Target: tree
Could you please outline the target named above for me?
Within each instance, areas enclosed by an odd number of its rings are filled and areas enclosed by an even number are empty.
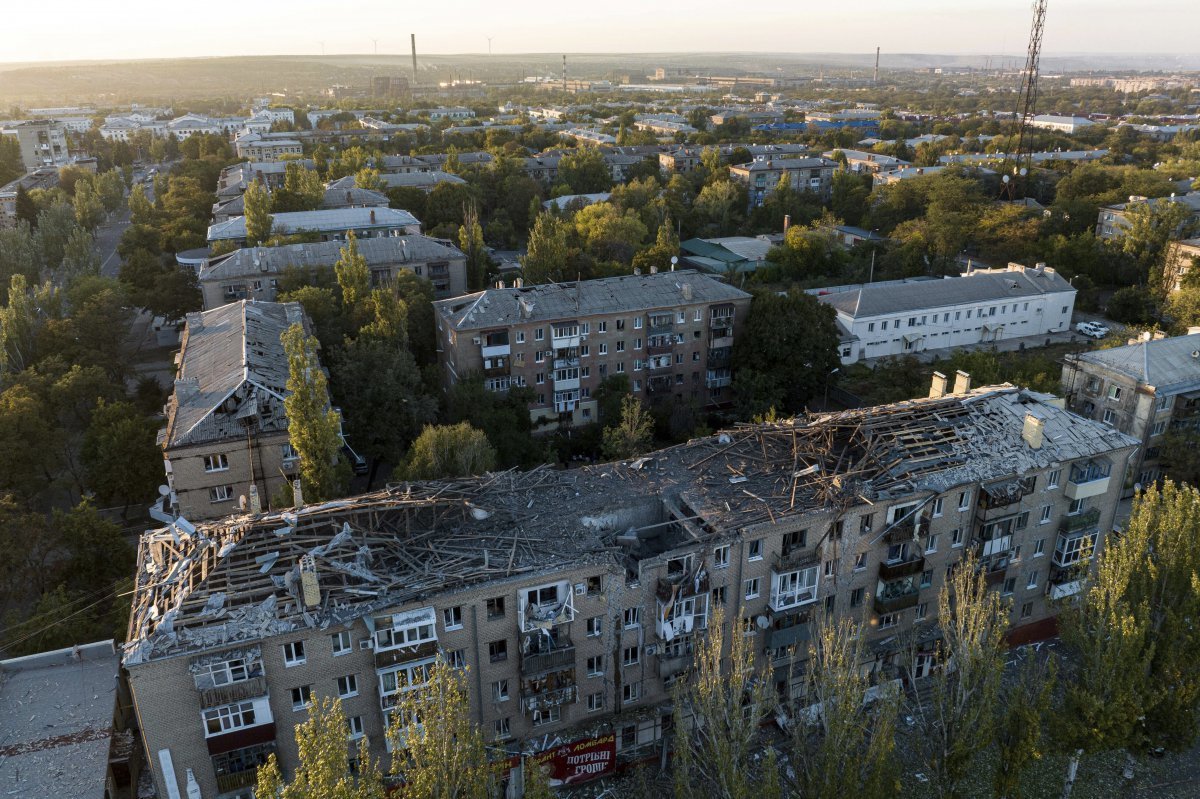
[[[56,275],[56,282],[61,285],[65,285],[81,275],[99,275],[101,266],[99,255],[96,250],[93,236],[84,228],[78,227],[71,233],[65,246],[61,266]]]
[[[299,163],[290,162],[285,165],[285,176],[284,185],[275,191],[272,198],[272,210],[277,213],[314,210],[320,206],[324,198],[325,188],[317,172]]]
[[[1184,203],[1169,201],[1160,201],[1153,204],[1146,202],[1137,203],[1128,208],[1126,214],[1128,225],[1119,240],[1121,250],[1136,259],[1143,270],[1143,278],[1148,280],[1153,290],[1161,297],[1171,290],[1173,282],[1165,279],[1169,272],[1163,268],[1168,244],[1172,239],[1187,239],[1197,228],[1191,217],[1192,208]]]
[[[470,697],[465,671],[453,668],[440,655],[425,671],[426,682],[416,685],[398,686],[398,699],[387,734],[393,751],[392,773],[404,780],[400,793],[402,799],[489,799],[495,783],[494,767],[488,760],[483,736],[470,717]]]
[[[311,500],[328,499],[338,494],[340,481],[337,466],[337,456],[340,446],[339,436],[340,416],[328,404],[327,378],[317,359],[317,339],[306,335],[302,326],[296,322],[281,337],[289,367],[289,375],[286,387],[289,393],[285,400],[290,443],[299,457],[301,478],[305,497]]]
[[[484,433],[464,422],[453,425],[426,426],[414,442],[405,463],[397,469],[397,475],[409,480],[421,480],[480,475],[491,470],[495,464],[495,451]]]
[[[128,203],[131,214],[132,224],[139,225],[155,226],[158,214],[157,210],[147,197],[144,184],[139,183],[134,185],[129,194]]]
[[[57,271],[63,259],[67,242],[76,228],[81,226],[90,231],[91,228],[77,222],[76,214],[72,207],[65,204],[56,204],[39,212],[37,229],[33,237],[44,268]]]
[[[1177,482],[1195,485],[1200,483],[1200,431],[1182,429],[1172,429],[1167,431],[1161,440],[1160,449],[1160,456],[1168,475]]]
[[[32,227],[36,227],[38,210],[36,205],[25,188],[23,183],[19,183],[16,192],[14,203],[15,216],[18,221],[24,221]]]
[[[529,285],[561,281],[568,277],[565,273],[568,254],[567,231],[567,224],[551,213],[544,212],[537,217],[530,233],[527,252],[522,263],[522,272]]]
[[[472,201],[464,210],[464,223],[459,228],[458,235],[459,247],[466,256],[467,278],[468,291],[478,291],[485,286],[488,259],[484,244],[483,230],[479,221],[478,207]]]
[[[496,451],[498,464],[503,467],[519,466],[529,468],[547,461],[547,448],[532,438],[533,425],[528,407],[533,398],[532,389],[524,387],[511,387],[507,393],[502,395],[487,389],[480,375],[468,375],[453,385],[446,400],[446,421],[451,424],[464,421],[483,432]]]
[[[550,778],[548,769],[545,765],[538,763],[531,757],[526,757],[523,762],[522,771],[524,784],[523,788],[523,799],[556,799],[556,795],[550,785]]]
[[[583,194],[606,192],[612,187],[612,173],[599,149],[587,146],[578,148],[562,157],[559,163],[558,178],[572,189],[570,193]]]
[[[755,296],[743,330],[735,345],[733,361],[739,366],[734,376],[734,388],[745,408],[755,414],[764,412],[781,398],[782,405],[778,410],[793,413],[800,411],[808,400],[823,390],[833,371],[839,365],[837,333],[832,309],[805,293],[794,289],[783,297],[773,292],[764,292]]]
[[[652,441],[653,420],[640,399],[628,393],[622,398],[620,420],[615,424],[604,429],[603,436],[603,455],[610,460],[621,460],[633,457],[648,449]]]
[[[759,725],[767,709],[771,690],[770,681],[759,678],[754,667],[753,638],[740,634],[740,619],[733,619],[734,633],[728,637],[728,669],[723,667],[726,646],[724,610],[717,607],[696,646],[694,682],[686,687],[678,682],[674,697],[674,725],[675,733],[673,775],[677,798],[703,796],[718,799],[750,799],[758,796],[759,775],[755,774],[753,754],[759,741]]]
[[[742,219],[742,210],[745,206],[744,191],[736,184],[726,178],[706,185],[695,199],[694,208],[699,217],[707,222],[708,230],[717,235],[727,235],[732,233]]]
[[[640,268],[647,274],[652,266],[664,271],[673,267],[672,258],[678,257],[679,251],[679,241],[672,221],[668,218],[658,227],[655,243],[640,251],[634,256],[632,264],[635,268]]]
[[[1004,661],[1004,634],[1007,628],[1007,609],[998,592],[988,589],[980,562],[968,553],[946,578],[939,592],[937,622],[941,633],[936,652],[937,667],[930,678],[932,689],[927,700],[916,694],[911,711],[918,733],[913,740],[925,771],[931,778],[938,797],[960,797],[965,783],[981,752],[991,745],[996,725],[995,711]]]
[[[1108,316],[1115,321],[1133,324],[1142,324],[1151,321],[1155,315],[1155,306],[1154,297],[1145,288],[1134,286],[1127,286],[1116,291],[1109,300],[1106,311]]]
[[[386,795],[380,771],[370,754],[366,739],[359,739],[356,774],[352,773],[346,739],[348,724],[339,699],[325,697],[311,705],[308,719],[295,727],[299,763],[290,783],[284,783],[275,754],[271,753],[258,770],[255,796],[285,799],[384,799]]]
[[[105,209],[101,197],[97,192],[93,182],[80,180],[77,184],[74,199],[74,208],[75,218],[78,224],[90,232],[105,218]]]
[[[588,252],[598,259],[617,262],[627,265],[631,263],[634,255],[646,238],[647,230],[635,211],[629,210],[623,213],[612,203],[602,202],[589,205],[577,212],[572,221],[578,235]]]
[[[798,795],[815,799],[842,799],[853,796],[869,799],[885,799],[896,794],[895,728],[899,703],[898,692],[884,693],[873,701],[869,699],[870,680],[861,669],[861,664],[868,659],[863,632],[858,624],[848,619],[833,621],[831,616],[820,616],[808,649],[808,700],[817,710],[812,714],[800,708],[792,718],[792,747],[795,770],[794,788]]]
[[[28,289],[24,274],[13,274],[10,280],[7,295],[7,305],[0,308],[0,376],[7,372],[19,372],[35,361],[36,339],[40,321],[37,305]]]
[[[840,169],[834,172],[832,180],[832,194],[830,207],[834,215],[850,225],[858,225],[867,209],[867,202],[870,192],[870,186],[865,177]]]
[[[1028,657],[1018,677],[1002,689],[996,731],[997,756],[993,787],[997,799],[1015,799],[1021,795],[1021,780],[1031,762],[1041,757],[1043,745],[1043,732],[1056,716],[1054,691],[1057,668],[1054,659],[1041,662],[1034,657]]]
[[[126,510],[134,502],[149,501],[155,497],[155,488],[162,480],[162,454],[155,440],[159,425],[155,419],[146,416],[133,405],[125,402],[100,403],[92,414],[92,420],[84,439],[82,458],[87,482],[103,505],[122,504]]]
[[[386,187],[380,176],[378,170],[367,167],[365,167],[355,172],[355,186],[360,189],[371,191],[382,192],[386,189]]]
[[[1132,515],[1123,536],[1106,541],[1093,579],[1079,603],[1068,608],[1062,619],[1062,637],[1078,661],[1068,680],[1058,736],[1067,747],[1088,752],[1125,748],[1138,753],[1157,746],[1176,751],[1189,748],[1197,737],[1200,700],[1200,676],[1193,665],[1200,659],[1200,632],[1192,622],[1200,612],[1200,595],[1195,588],[1195,575],[1200,573],[1200,553],[1193,543],[1200,529],[1200,490],[1166,481],[1161,489],[1152,486],[1135,500]]]
[[[365,257],[359,253],[355,234],[351,231],[347,234],[346,245],[340,249],[338,261],[334,264],[334,270],[342,295],[342,304],[345,313],[352,314],[360,302],[365,299],[370,291],[370,272]]]
[[[243,194],[245,228],[248,245],[258,245],[266,241],[270,238],[273,225],[273,218],[270,213],[271,205],[271,198],[266,188],[260,182],[252,181]]]
[[[98,175],[94,182],[95,189],[106,212],[111,213],[120,208],[125,196],[125,183],[123,173],[118,169],[110,169]]]

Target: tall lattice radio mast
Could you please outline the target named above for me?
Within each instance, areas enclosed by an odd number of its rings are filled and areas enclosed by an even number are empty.
[[[1033,7],[1033,20],[1021,88],[1014,113],[1016,148],[1010,148],[1002,169],[1002,196],[1010,200],[1023,199],[1025,185],[1032,163],[1033,137],[1030,128],[1030,123],[1035,113],[1038,91],[1038,80],[1041,49],[1047,5],[1047,0],[1035,0]]]

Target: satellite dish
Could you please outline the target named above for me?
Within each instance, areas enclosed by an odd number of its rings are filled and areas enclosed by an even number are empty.
[[[1027,169],[1023,167],[1018,171],[1021,176],[1025,176],[1027,173]]]
[[[1200,359],[1200,350],[1193,350],[1191,354],[1191,356],[1195,359]]]
[[[760,615],[756,617],[756,623],[759,628],[764,630],[768,628],[770,624],[769,619],[764,615]]]
[[[165,497],[170,494],[170,490],[169,486],[165,485],[160,485],[157,489],[160,496]]]
[[[1002,176],[1002,182],[1006,184],[1010,182],[1010,176],[1006,174]]]

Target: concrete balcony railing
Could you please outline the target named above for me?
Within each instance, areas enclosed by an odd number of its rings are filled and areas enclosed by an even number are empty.
[[[886,581],[908,576],[919,573],[924,570],[925,559],[921,556],[914,556],[901,561],[880,563],[879,578]]]
[[[521,699],[522,707],[525,712],[547,709],[552,707],[570,703],[576,701],[577,686],[571,685],[556,689],[543,691],[535,693],[523,693]]]
[[[1082,513],[1074,515],[1068,515],[1063,517],[1060,524],[1060,532],[1071,532],[1093,528],[1098,526],[1100,519],[1100,510],[1097,508],[1093,508]]]
[[[886,595],[877,595],[873,601],[875,612],[883,614],[896,612],[914,607],[918,604],[919,593],[916,589],[897,594]]]
[[[522,654],[520,667],[523,676],[529,677],[544,674],[552,671],[573,668],[575,664],[575,646],[568,644],[547,652]]]
[[[800,569],[820,563],[821,555],[819,548],[811,547],[795,546],[786,551],[775,554],[774,560],[776,571],[781,572]]]
[[[266,677],[258,676],[249,679],[217,687],[213,687],[199,690],[201,707],[206,709],[244,700],[264,696],[268,693]]]
[[[217,775],[216,780],[219,793],[231,792],[239,789],[251,787],[255,785],[257,780],[257,768],[252,768],[242,771]]]

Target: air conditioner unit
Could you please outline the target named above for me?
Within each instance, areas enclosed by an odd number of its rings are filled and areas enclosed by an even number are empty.
[[[658,646],[655,644],[650,644],[645,646],[645,651],[648,656],[653,656],[657,654],[658,650]]]
[[[581,595],[585,594],[586,590],[586,584],[582,583],[578,583],[574,585],[574,593],[577,595]]]
[[[374,640],[370,638],[360,640],[359,645],[360,650],[370,650],[374,648]]]
[[[472,344],[477,345],[481,344],[481,337],[476,336],[472,338]]]

